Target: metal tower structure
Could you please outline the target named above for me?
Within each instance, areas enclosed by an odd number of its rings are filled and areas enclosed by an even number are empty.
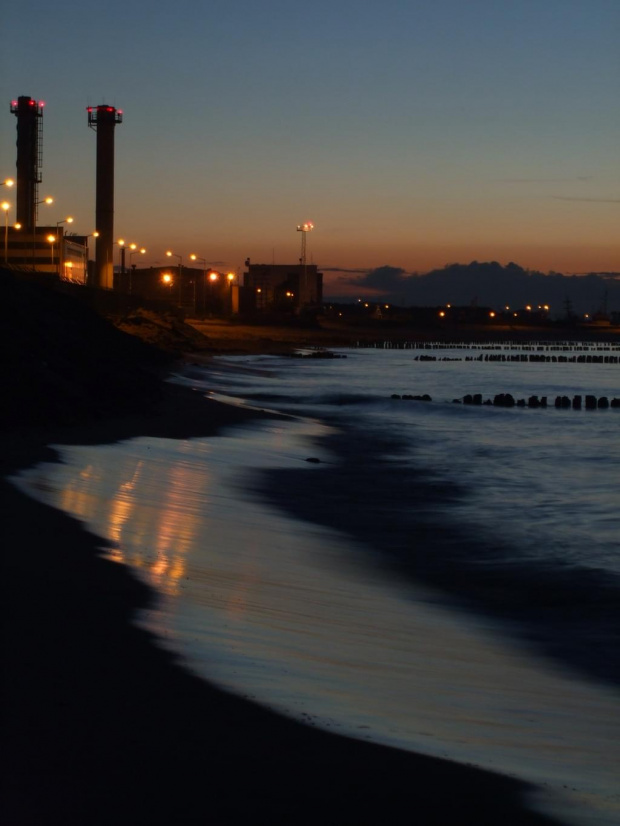
[[[310,222],[306,222],[297,226],[297,231],[302,233],[301,238],[301,253],[300,262],[302,270],[302,294],[300,297],[300,306],[307,302],[308,298],[307,279],[307,270],[306,251],[307,245],[306,241],[307,237],[307,233],[314,229],[314,224]]]
[[[101,105],[96,107],[88,107],[88,124],[97,134],[96,179],[96,229],[99,235],[96,239],[96,267],[95,286],[110,290],[113,286],[114,206],[114,141],[116,125],[122,122],[122,112],[111,106]]]
[[[16,221],[20,223],[26,232],[34,233],[36,227],[38,186],[41,181],[42,151],[43,102],[38,102],[28,96],[21,96],[16,100],[11,101],[10,111],[17,116],[17,163]]]

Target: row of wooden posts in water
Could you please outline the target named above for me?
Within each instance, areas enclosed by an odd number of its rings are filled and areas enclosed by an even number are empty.
[[[620,364],[620,356],[610,355],[575,355],[571,356],[538,354],[513,354],[495,353],[493,354],[481,354],[476,357],[442,357],[427,355],[415,356],[414,361],[461,361],[539,363],[606,364]]]
[[[550,406],[546,396],[533,395],[527,399],[516,399],[509,393],[496,394],[492,399],[484,399],[481,393],[467,394],[461,398],[453,399],[453,403],[457,404],[495,406],[500,407],[515,407],[546,408]],[[556,396],[554,403],[555,409],[571,409],[580,410],[584,408],[588,410],[615,408],[620,409],[620,398],[597,397],[593,395],[575,395],[571,398],[567,396]],[[392,394],[391,399],[397,399],[429,402],[433,399],[427,394],[418,395],[406,394]]]
[[[600,352],[620,353],[620,342],[580,342],[558,341],[535,341],[526,343],[511,341],[473,343],[469,342],[443,342],[380,340],[378,341],[357,341],[355,346],[359,349],[402,349],[425,350],[480,350],[538,352],[561,352],[565,353],[588,352]]]

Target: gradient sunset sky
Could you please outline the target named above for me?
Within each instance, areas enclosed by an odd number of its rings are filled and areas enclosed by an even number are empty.
[[[453,262],[496,260],[560,272],[620,271],[620,2],[616,0],[380,0],[316,0],[306,4],[273,0],[182,0],[167,2],[60,0],[53,4],[22,0],[4,5],[0,65],[0,178],[15,176],[15,119],[9,112],[10,100],[24,94],[45,101],[42,195],[54,195],[55,205],[40,208],[39,223],[55,223],[71,213],[77,233],[94,230],[95,136],[87,127],[86,106],[107,103],[123,110],[124,122],[116,130],[116,236],[147,246],[144,264],[164,262],[167,247],[187,260],[191,252],[236,271],[248,256],[254,262],[295,263],[301,251],[297,224],[312,220],[316,228],[308,240],[308,255],[330,278],[387,264],[418,273]]]

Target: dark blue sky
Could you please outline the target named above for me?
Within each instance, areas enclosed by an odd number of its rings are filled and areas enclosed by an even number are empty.
[[[9,100],[23,94],[45,101],[43,182],[40,193],[55,195],[50,223],[74,213],[79,232],[93,229],[95,136],[87,128],[85,106],[110,103],[124,110],[124,123],[117,129],[117,234],[146,245],[150,261],[160,260],[166,248],[240,266],[248,255],[255,261],[291,261],[299,256],[297,224],[310,219],[317,226],[308,242],[309,254],[323,267],[365,268],[387,263],[418,272],[456,260],[514,260],[526,267],[567,271],[620,270],[617,239],[620,210],[620,114],[617,106],[620,83],[620,4],[615,0],[471,0],[359,2],[317,0],[311,4],[239,0],[161,2],[20,1],[4,9],[1,65],[0,176],[15,175],[15,120],[9,113]]]

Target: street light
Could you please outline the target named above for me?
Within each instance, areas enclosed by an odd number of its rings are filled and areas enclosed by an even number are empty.
[[[172,275],[169,273],[164,273],[161,278],[164,285],[169,286],[170,297],[172,292],[172,288],[174,283]],[[169,300],[171,300],[170,298],[169,296]]]
[[[35,208],[41,204],[50,205],[55,202],[54,201],[53,197],[49,196],[48,196],[43,199],[38,201],[35,201]],[[36,230],[36,209],[35,211],[35,232]]]
[[[122,238],[113,243],[118,244],[120,251],[120,267],[121,267],[119,288],[122,289],[124,285],[124,277],[126,273],[126,268],[125,264],[126,256],[126,241]],[[137,249],[137,244],[131,243],[128,248],[133,251]]]
[[[210,314],[213,315],[214,305],[214,301],[213,296],[215,284],[219,280],[220,274],[214,271],[209,271],[208,277],[210,285],[209,294]]]
[[[41,204],[50,205],[55,202],[52,196],[48,196],[43,199],[35,202],[34,207],[35,205],[35,224],[33,230],[33,246],[34,244],[34,238],[36,234],[37,212],[36,208]]]
[[[74,219],[72,216],[68,216],[68,217],[55,223],[57,228],[56,233],[58,237],[63,237],[59,235],[59,228],[61,225],[66,223],[69,224],[73,223]],[[59,243],[58,256],[57,268],[57,272],[60,276],[60,272],[63,255],[62,254],[64,250]]]
[[[190,254],[190,260],[202,262],[203,266],[202,293],[203,314],[206,308],[206,285],[207,275],[206,270],[207,264],[206,259],[196,255],[197,254]]]
[[[137,245],[131,245],[132,250],[130,253],[130,266],[134,266],[131,262],[133,255],[138,254],[145,254],[147,250],[144,248],[137,249]]]
[[[0,185],[5,185],[8,187],[12,187],[15,183],[13,179],[8,178],[1,182],[0,181]]]
[[[303,280],[302,295],[302,303],[306,303],[308,298],[307,284],[306,243],[307,233],[313,230],[314,226],[312,222],[306,222],[297,226],[297,231],[302,233],[301,239],[301,253],[300,262],[302,269]]]
[[[89,263],[90,259],[89,250],[89,238],[91,237],[95,238],[99,237],[99,232],[96,230],[86,236],[86,245],[85,243],[86,251],[86,264],[85,274],[86,284],[90,284],[90,267]]]
[[[52,269],[54,269],[54,243],[56,242],[57,238],[55,235],[49,234],[46,239],[51,245],[51,257]]]
[[[169,257],[176,257],[179,261],[178,269],[179,271],[179,305],[182,305],[182,256],[174,253],[168,249],[165,254]]]
[[[8,215],[10,207],[9,202],[4,201],[6,202],[2,202],[1,207],[5,214],[5,223],[4,246],[4,257],[5,265],[8,261]]]
[[[228,283],[230,289],[227,292],[226,302],[228,306],[227,307],[227,312],[232,315],[238,308],[238,302],[235,298],[235,294],[233,290],[233,285],[236,275],[235,273],[229,272],[226,276]]]
[[[124,274],[125,270],[125,243],[124,239],[119,239],[115,242],[119,246],[119,250],[120,250],[119,254],[121,271],[121,279]]]
[[[136,253],[141,254],[146,254],[146,248],[142,248],[138,249],[136,244],[131,244],[130,247],[131,250],[129,258],[130,260],[129,283],[129,294],[133,293],[132,292],[132,273],[135,266],[132,262],[132,258]]]
[[[41,200],[35,201],[34,206],[35,207],[34,214],[34,226],[30,227],[30,231],[32,232],[31,240],[32,244],[32,267],[33,271],[36,270],[36,250],[37,218],[37,207],[41,204],[51,205],[54,201],[53,197],[47,196]]]

